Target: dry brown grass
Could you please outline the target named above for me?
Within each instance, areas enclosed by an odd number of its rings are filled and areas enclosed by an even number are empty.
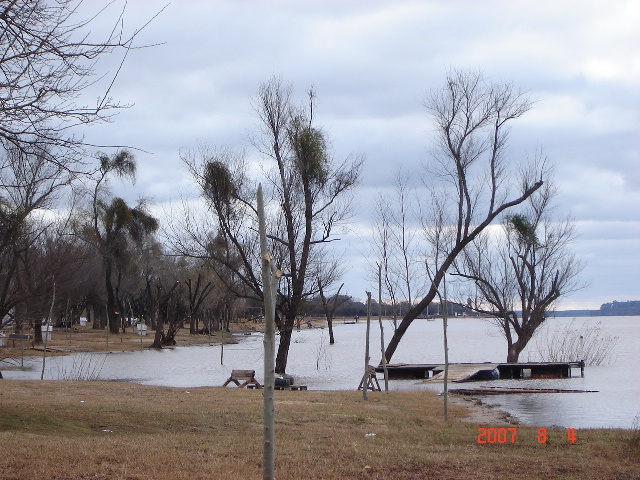
[[[262,395],[260,391],[225,388],[174,389],[112,382],[0,381],[0,479],[52,479],[59,480],[92,479],[166,479],[261,478],[262,443]],[[578,441],[573,445],[566,441],[566,430],[548,430],[548,443],[538,445],[536,428],[518,426],[516,444],[477,445],[478,425],[457,421],[466,415],[464,407],[451,406],[452,422],[442,420],[442,399],[428,392],[370,393],[366,403],[359,392],[277,391],[276,396],[276,478],[449,479],[511,478],[624,479],[640,478],[640,448],[627,430],[577,430]],[[365,438],[366,433],[376,433],[375,438]]]

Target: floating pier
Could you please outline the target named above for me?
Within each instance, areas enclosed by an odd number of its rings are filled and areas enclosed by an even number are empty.
[[[448,380],[452,382],[461,382],[481,380],[503,379],[546,378],[568,378],[572,376],[572,369],[580,369],[581,376],[584,376],[584,361],[575,362],[537,362],[515,363],[449,363]],[[427,379],[431,381],[443,381],[445,366],[436,364],[389,364],[387,367],[389,379]],[[383,372],[383,368],[380,364],[374,371]]]

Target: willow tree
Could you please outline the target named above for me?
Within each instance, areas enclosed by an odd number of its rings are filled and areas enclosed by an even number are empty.
[[[428,248],[425,265],[428,279],[426,295],[405,314],[389,343],[385,353],[387,361],[391,359],[399,343],[414,319],[423,312],[436,296],[442,279],[458,255],[486,228],[508,210],[529,198],[544,182],[536,176],[516,176],[510,170],[518,163],[507,157],[507,135],[510,124],[528,111],[532,105],[526,95],[509,84],[488,83],[480,73],[451,71],[443,88],[432,93],[425,103],[434,123],[436,140],[433,156],[426,166],[427,174],[423,179],[431,195],[423,205],[421,220]]]
[[[552,204],[557,190],[548,182],[525,202],[517,213],[506,215],[503,220],[502,231],[498,238],[491,238],[487,235],[480,236],[465,252],[460,267],[459,275],[472,281],[475,293],[468,296],[473,299],[470,306],[475,310],[491,318],[501,331],[507,342],[507,362],[517,362],[521,353],[560,298],[583,287],[578,278],[584,266],[570,251],[570,246],[575,238],[574,222],[569,218],[561,219],[554,218]]]
[[[276,296],[276,325],[280,334],[276,362],[276,372],[285,373],[292,331],[304,299],[318,292],[317,279],[325,286],[335,278],[334,262],[328,262],[323,246],[337,239],[336,233],[348,218],[350,202],[350,191],[356,186],[362,163],[361,158],[349,158],[339,163],[334,162],[330,154],[326,134],[313,123],[314,93],[309,91],[309,107],[295,107],[291,98],[292,89],[275,78],[260,86],[254,106],[260,125],[260,133],[251,141],[262,157],[264,173],[266,224],[269,248],[276,266],[283,274]],[[248,166],[243,153],[201,146],[182,153],[182,158],[200,187],[209,209],[215,219],[215,225],[203,226],[190,217],[185,218],[182,226],[171,235],[173,246],[183,254],[208,257],[219,276],[234,295],[263,302],[255,195],[256,187],[254,179],[249,177]]]

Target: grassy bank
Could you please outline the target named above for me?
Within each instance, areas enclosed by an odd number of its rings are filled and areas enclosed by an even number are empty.
[[[175,389],[111,382],[0,381],[0,479],[148,479],[261,478],[262,440],[261,418],[262,396],[260,391],[225,388]],[[617,430],[576,430],[576,444],[569,443],[565,429],[548,429],[546,444],[538,443],[537,428],[518,426],[515,443],[497,444],[478,445],[478,427],[493,427],[460,421],[468,410],[454,405],[450,423],[442,420],[442,399],[428,392],[371,393],[366,403],[359,392],[277,391],[276,396],[276,478],[481,479],[491,478],[556,479],[614,478],[623,479],[640,478],[640,445],[637,432]]]

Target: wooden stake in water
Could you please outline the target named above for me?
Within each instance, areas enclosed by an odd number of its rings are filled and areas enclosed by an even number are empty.
[[[370,338],[370,330],[371,308],[371,292],[367,292],[367,325],[366,330],[365,353],[365,357],[364,372],[362,380],[363,392],[363,399],[366,400],[368,399],[367,395],[369,375],[369,371],[368,369],[370,358],[369,350]]]
[[[70,330],[69,328],[70,324],[69,315],[69,299],[68,297],[67,302],[65,314],[65,337],[70,340],[69,334]]]
[[[53,283],[53,288],[52,301],[49,314],[49,318],[45,323],[45,333],[43,353],[43,360],[42,364],[41,381],[44,377],[46,359],[47,343],[49,332],[49,324],[51,320],[55,303],[56,292],[56,288],[55,277]]]
[[[221,321],[221,347],[220,364],[223,365],[224,345],[224,328],[225,330],[224,322],[224,318],[222,318]]]
[[[448,310],[446,290],[446,273],[443,279],[444,307],[443,312],[443,327],[444,337],[443,335],[444,349],[445,366],[444,375],[444,416],[445,420],[448,420],[448,368],[449,370],[448,354],[447,322]]]
[[[385,388],[385,392],[389,392],[387,362],[386,360],[384,338],[384,331],[382,321],[382,313],[381,309],[382,303],[382,291],[381,268],[381,264],[378,264],[378,287],[379,292],[378,299],[378,316],[380,329],[381,341],[382,363],[383,367]]]

